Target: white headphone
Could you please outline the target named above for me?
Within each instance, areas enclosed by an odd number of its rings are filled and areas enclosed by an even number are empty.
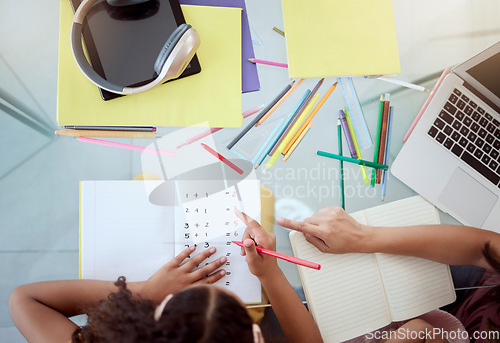
[[[119,94],[134,94],[148,90],[168,80],[179,77],[191,61],[200,44],[200,39],[196,30],[187,24],[181,24],[171,35],[161,49],[154,65],[154,70],[157,75],[155,79],[144,85],[136,87],[132,87],[116,85],[102,78],[90,65],[85,56],[83,49],[81,35],[82,37],[83,22],[85,17],[94,4],[101,0],[84,0],[80,5],[75,13],[71,30],[71,47],[74,58],[79,68],[88,79],[97,86],[108,91]],[[108,3],[113,6],[126,6],[136,4],[150,0],[108,0]]]

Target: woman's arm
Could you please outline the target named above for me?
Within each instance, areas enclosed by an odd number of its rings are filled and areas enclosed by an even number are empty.
[[[77,327],[68,317],[83,314],[85,310],[96,305],[100,301],[107,298],[110,293],[118,291],[113,282],[93,280],[65,280],[63,281],[49,281],[24,285],[16,288],[11,295],[9,301],[9,310],[14,323],[27,340],[31,342],[62,342],[66,343],[71,339],[71,335]],[[196,283],[214,283],[225,275],[225,271],[213,272],[225,263],[225,257],[195,271],[191,271],[193,268],[215,252],[215,249],[207,249],[184,264],[182,262],[194,249],[189,247],[165,265],[146,281],[142,282],[128,282],[127,287],[134,293],[159,303],[167,294],[176,293],[189,285]]]
[[[276,250],[276,240],[274,235],[265,231],[255,220],[238,211],[237,214],[247,226],[243,239],[244,248],[242,248],[242,255],[246,255],[246,260],[252,273],[258,277],[268,296],[274,311],[279,321],[285,336],[289,342],[323,342],[318,328],[311,315],[307,310],[295,292],[279,267],[275,258],[267,255],[259,254],[254,247],[257,245],[270,250]]]
[[[353,252],[370,253],[377,252],[420,257],[442,263],[456,265],[474,265],[485,268],[492,269],[484,256],[483,251],[485,244],[489,242],[493,257],[500,260],[500,234],[491,231],[458,225],[425,225],[402,227],[376,227],[359,224],[339,207],[328,207],[319,211],[303,222],[299,222],[277,217],[277,223],[288,228],[303,232],[307,240],[317,247],[320,251],[332,253],[346,253]]]

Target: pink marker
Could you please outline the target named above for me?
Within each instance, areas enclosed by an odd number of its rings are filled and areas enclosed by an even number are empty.
[[[112,142],[103,140],[96,139],[85,137],[75,137],[78,141],[94,144],[112,147],[123,149],[138,151],[158,154],[168,156],[176,156],[175,152],[161,150],[150,148],[121,143]]]
[[[283,254],[267,249],[257,246],[256,245],[256,250],[260,253],[275,257],[295,264],[314,269],[319,270],[320,270],[321,266],[320,264],[315,263],[298,258],[291,256]],[[238,241],[233,241],[231,242],[241,247],[244,247],[242,242]]]
[[[183,143],[177,146],[176,149],[178,149],[184,146],[188,145],[214,133],[219,131],[224,128],[211,128],[187,140]],[[258,112],[264,108],[264,104],[259,106],[255,107],[246,111],[242,113],[242,115],[244,119]]]
[[[441,75],[426,101],[417,115],[403,139],[403,143],[408,139],[418,122],[425,111],[436,92],[443,80],[450,70],[450,68],[446,68]]]

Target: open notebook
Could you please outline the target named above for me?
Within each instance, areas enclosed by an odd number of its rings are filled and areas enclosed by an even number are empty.
[[[321,264],[323,268],[319,271],[299,267],[299,272],[309,307],[325,342],[340,342],[356,337],[384,326],[394,321],[409,319],[450,303],[456,298],[449,266],[419,258],[384,254],[348,254],[338,255],[322,253],[307,241],[301,232],[290,232],[290,238],[295,256]],[[351,214],[358,222],[375,226],[406,226],[420,224],[439,224],[439,216],[435,207],[419,196],[409,198],[378,206]]]
[[[244,224],[234,215],[234,206],[244,211],[254,218],[260,218],[260,184],[258,180],[244,180],[233,186],[222,189],[218,187],[212,187],[209,181],[189,181],[171,181],[172,198],[177,195],[177,206],[160,206],[150,203],[146,189],[154,189],[155,184],[160,185],[164,181],[81,181],[80,218],[80,277],[86,279],[115,280],[122,275],[129,281],[146,280],[162,266],[172,259],[186,247],[196,243],[197,249],[191,257],[206,248],[216,246],[217,252],[207,262],[226,256],[228,261],[223,267],[228,274],[215,284],[234,292],[246,303],[261,302],[261,289],[259,280],[251,274],[238,246],[232,244],[230,240],[239,240],[245,228]]]

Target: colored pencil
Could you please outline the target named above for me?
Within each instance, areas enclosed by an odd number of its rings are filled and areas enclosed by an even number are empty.
[[[249,58],[248,60],[253,63],[260,64],[262,64],[274,66],[285,68],[288,68],[288,64],[284,63],[277,62],[264,60],[255,58]]]
[[[227,145],[227,147],[230,151],[234,145],[253,127],[254,127],[257,122],[277,103],[292,86],[294,83],[293,81],[292,84],[288,84],[282,91],[273,101],[269,103],[267,107],[260,112],[231,142]]]
[[[222,155],[217,152],[207,145],[203,143],[200,143],[203,148],[217,158],[222,162],[228,166],[236,172],[241,175],[244,173],[242,169],[241,169]]]
[[[287,155],[286,154],[291,147],[295,141],[302,133],[305,129],[325,102],[335,89],[337,85],[336,81],[328,90],[320,101],[311,113],[297,131],[283,151],[283,154]]]
[[[305,93],[299,102],[289,116],[284,122],[278,131],[278,132],[267,147],[255,166],[257,169],[262,163],[265,158],[276,144],[279,139],[284,136],[284,133],[287,127],[300,109],[307,99],[311,92],[311,91],[307,89]]]
[[[389,112],[389,108],[390,104],[389,99],[389,95],[387,92],[384,97],[383,116],[382,121],[382,125],[380,133],[379,151],[378,156],[377,163],[382,164],[384,160],[385,153],[385,149],[387,133],[387,123]],[[382,170],[376,170],[376,183],[379,184],[381,183],[382,174]]]
[[[176,156],[175,152],[167,151],[156,149],[128,144],[113,142],[102,140],[84,137],[75,137],[75,139],[82,142],[100,145],[129,150],[145,152],[168,156]]]
[[[275,144],[271,150],[269,154],[270,157],[275,151],[283,139],[290,130],[293,125],[297,119],[302,113],[303,111],[309,103],[323,83],[325,78],[321,78],[317,83],[306,99],[296,113],[294,117],[291,121],[286,128],[284,133]]]
[[[426,92],[430,91],[424,87],[416,85],[403,81],[395,79],[383,77],[379,77],[376,79],[380,80],[395,84],[408,88],[420,91]]]
[[[347,95],[346,88],[342,79],[343,78],[339,78],[339,80],[344,98],[348,109],[349,109],[349,113],[353,113],[349,99]],[[362,146],[363,146],[360,133],[355,121],[352,121],[353,127],[354,132],[357,138],[358,142],[361,142]]]
[[[294,124],[290,130],[285,136],[269,160],[266,164],[266,169],[271,169],[274,164],[282,152],[285,147],[289,142],[295,133],[298,129],[300,125],[305,119],[309,113],[319,97],[320,93],[317,93],[307,106]]]
[[[296,148],[300,143],[312,126],[314,122],[310,122],[306,128],[301,134],[288,151],[283,160],[284,161],[286,162]]]
[[[357,164],[360,165],[365,165],[365,166],[377,169],[383,170],[387,170],[389,166],[382,164],[380,164],[369,161],[357,159],[355,159],[348,157],[330,153],[322,151],[317,151],[317,155],[331,158]]]
[[[211,128],[187,140],[183,143],[177,146],[176,149],[178,149],[182,147],[193,143],[205,137],[210,135],[223,129],[224,128]],[[242,115],[244,119],[258,112],[264,108],[264,104],[259,106],[255,107],[246,111],[242,113]]]
[[[380,134],[382,125],[383,109],[384,103],[384,99],[383,95],[381,95],[379,101],[379,106],[378,121],[376,135],[376,139],[375,143],[374,152],[373,162],[377,162],[378,158],[378,153],[380,141]],[[376,170],[374,169],[372,170],[371,181],[371,187],[375,187],[376,175]]]
[[[345,211],[345,201],[344,182],[343,161],[339,159],[339,163],[340,175],[339,177],[340,181],[340,188],[341,202],[341,206]],[[343,155],[342,142],[341,120],[339,118],[338,121],[337,125],[338,145],[338,153],[341,157]]]
[[[363,159],[357,140],[352,124],[349,113],[346,108],[344,108],[344,112],[348,126],[350,132],[352,137],[357,156],[358,159]],[[365,166],[361,165],[360,164],[360,169],[362,174],[363,180],[365,184],[369,184],[370,183],[367,172]]]
[[[273,30],[284,37],[285,37],[285,35],[284,31],[281,30],[276,27],[273,27]]]
[[[73,125],[65,126],[67,125],[61,127],[64,129],[71,130],[100,130],[117,131],[146,132],[155,132],[157,131],[156,127],[145,127],[123,126],[78,126],[80,125],[72,126]]]
[[[434,96],[437,90],[440,86],[445,77],[449,72],[451,68],[445,68],[445,69],[439,78],[436,84],[429,95],[429,96],[420,110],[403,139],[403,143],[408,139],[418,122],[428,106],[430,102]]]
[[[282,125],[285,120],[285,118],[281,118],[275,126],[272,132],[271,132],[266,140],[258,151],[255,156],[252,160],[252,164],[255,164],[260,157],[262,156],[264,151],[268,146],[270,142],[276,135],[279,129]]]
[[[352,158],[358,158],[355,146],[354,145],[353,139],[351,135],[345,114],[343,110],[339,110],[339,118],[341,121],[341,126],[343,130],[348,146],[349,151]]]
[[[159,138],[155,132],[148,132],[126,131],[120,131],[98,130],[59,130],[54,133],[58,135],[77,137],[96,137],[119,138],[141,138],[148,139]]]
[[[257,251],[258,252],[267,255],[275,257],[292,263],[306,267],[318,270],[320,270],[321,266],[320,264],[315,263],[295,257],[279,253],[275,251],[263,248],[259,246],[255,246]],[[243,247],[243,243],[238,241],[233,241],[231,242],[241,247]]]
[[[393,117],[393,106],[390,106],[389,113],[388,123],[387,136],[387,141],[385,153],[384,164],[389,165],[389,155],[391,139],[391,133]],[[388,174],[389,172],[384,170],[383,172],[383,176],[381,194],[381,200],[384,201],[386,194],[387,182]]]
[[[293,85],[287,92],[270,110],[256,123],[256,127],[260,125],[278,108],[287,98],[290,95],[300,86],[305,79],[301,79]]]

